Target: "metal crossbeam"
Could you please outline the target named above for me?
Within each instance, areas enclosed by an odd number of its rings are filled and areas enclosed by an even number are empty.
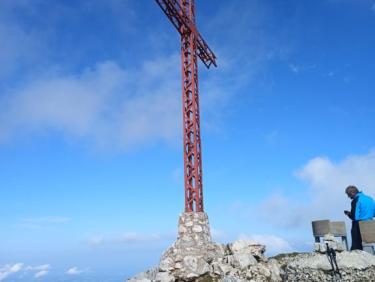
[[[193,33],[197,42],[196,51],[198,56],[206,67],[209,68],[213,64],[216,68],[216,56],[205,41],[196,28],[195,23],[193,23],[180,4],[177,0],[155,0],[168,18],[175,27],[180,34],[182,35],[184,28],[188,30],[188,32]]]

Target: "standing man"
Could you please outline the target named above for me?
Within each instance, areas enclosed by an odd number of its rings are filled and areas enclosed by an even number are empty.
[[[370,197],[359,191],[357,187],[351,185],[346,188],[345,192],[350,199],[352,199],[351,204],[351,211],[344,210],[344,212],[352,221],[352,230],[351,228],[352,243],[351,250],[363,250],[362,241],[359,226],[359,221],[363,221],[370,220],[374,217],[375,209],[375,204],[374,200]]]

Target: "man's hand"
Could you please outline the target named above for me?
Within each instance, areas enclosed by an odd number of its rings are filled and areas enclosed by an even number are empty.
[[[344,213],[345,215],[349,216],[350,215],[350,211],[345,210]]]

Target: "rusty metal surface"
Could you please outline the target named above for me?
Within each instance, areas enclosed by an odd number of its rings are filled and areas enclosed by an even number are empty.
[[[212,65],[216,66],[216,57],[198,31],[195,25],[195,4],[194,0],[155,0],[165,14],[181,35],[182,84],[183,118],[183,139],[184,161],[185,208],[185,212],[204,212],[203,199],[202,168],[202,151],[200,129],[199,94],[198,85],[198,57],[208,69]]]
[[[194,12],[195,9],[194,4],[194,0],[155,0],[160,7],[171,22],[182,36],[184,32],[193,33],[196,41],[196,46],[195,53],[201,60],[208,69],[212,64],[216,67],[216,57],[215,55],[196,28],[195,23]]]

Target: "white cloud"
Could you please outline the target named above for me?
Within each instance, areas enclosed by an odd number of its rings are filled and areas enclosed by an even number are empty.
[[[267,255],[274,255],[280,253],[284,253],[293,252],[294,250],[288,241],[280,237],[275,235],[265,234],[254,234],[250,235],[240,234],[239,239],[244,239],[253,241],[266,246],[266,251]]]
[[[21,271],[23,268],[23,263],[17,263],[15,264],[8,264],[4,266],[0,267],[0,281],[1,281],[13,274],[14,274]]]
[[[103,244],[104,242],[104,237],[102,236],[94,236],[90,238],[89,237],[88,243],[89,241],[89,244],[93,246],[97,246]]]
[[[84,272],[83,270],[77,269],[79,268],[75,266],[70,268],[66,271],[66,274],[71,275],[76,275],[80,274]]]
[[[375,151],[372,151],[365,155],[355,155],[349,156],[340,162],[336,163],[324,157],[318,157],[311,160],[301,169],[297,171],[296,175],[310,184],[312,194],[311,205],[311,209],[315,211],[316,216],[331,218],[332,217],[342,217],[342,212],[344,208],[348,209],[349,202],[344,193],[345,188],[349,185],[356,185],[359,189],[363,189],[365,193],[375,196]]]
[[[304,206],[295,199],[286,196],[281,193],[273,193],[265,199],[259,203],[257,208],[259,211],[259,218],[280,227],[287,228],[294,227],[298,227],[302,224],[304,220],[307,215],[307,211]]]
[[[44,265],[34,266],[28,266],[24,269],[26,270],[41,271],[49,270],[51,266],[48,264],[42,264]]]
[[[44,265],[32,266],[28,266],[24,268],[25,271],[29,271],[34,272],[34,278],[38,279],[39,278],[46,276],[49,272],[51,267],[49,264],[42,264]]]
[[[295,228],[302,227],[307,228],[311,221],[319,219],[346,220],[342,210],[350,209],[350,202],[344,192],[345,188],[349,185],[355,185],[365,193],[375,197],[375,151],[372,151],[364,155],[355,155],[349,156],[338,162],[334,162],[326,157],[317,157],[310,160],[301,168],[296,171],[295,175],[308,184],[307,190],[303,191],[299,196],[280,193],[278,194],[273,194],[264,200],[259,206],[261,217],[278,226],[286,228]]]
[[[43,270],[36,272],[34,276],[35,278],[39,278],[47,275],[49,271],[47,270]]]
[[[59,132],[67,138],[84,139],[93,143],[98,147],[124,149],[161,140],[170,141],[180,135],[180,105],[179,60],[177,55],[165,58],[146,62],[140,69],[128,72],[113,62],[103,62],[76,75],[60,75],[52,74],[31,82],[20,89],[15,89],[0,101],[0,139],[7,139],[19,134],[42,133],[49,129]]]
[[[6,94],[6,98],[0,99],[0,142],[20,135],[43,134],[52,130],[58,132],[70,141],[86,141],[93,144],[97,148],[116,150],[128,150],[134,147],[161,142],[174,142],[181,134],[181,89],[180,56],[176,54],[147,61],[136,69],[123,68],[113,61],[101,62],[77,74],[58,73],[36,74],[33,81]],[[211,46],[218,55],[220,68],[211,70],[209,75],[201,83],[201,108],[204,113],[201,128],[218,131],[220,122],[227,113],[225,109],[233,102],[232,96],[241,88],[249,90],[248,84],[254,77],[272,58],[284,56],[289,53],[288,41],[283,38],[276,38],[267,30],[259,30],[267,20],[269,12],[261,1],[254,1],[245,9],[238,9],[238,4],[232,3],[224,9],[220,9],[217,15],[204,26],[217,41],[217,47]],[[124,18],[122,13],[117,15],[119,5],[115,3],[106,5],[120,19]],[[230,18],[234,11],[241,13],[240,21],[222,21]],[[231,41],[237,46],[235,52],[225,44],[221,44],[220,40]],[[245,37],[242,31],[242,26],[248,26]],[[31,44],[17,44],[23,46],[28,46]]]
[[[26,266],[25,267],[23,263],[18,263],[14,264],[7,264],[1,267],[0,268],[0,281],[4,280],[5,279],[14,274],[22,272],[34,272],[34,278],[39,278],[44,276],[48,274],[50,269],[50,265],[49,264],[45,264],[37,266]]]
[[[356,184],[358,187],[366,189],[367,192],[371,193],[375,193],[375,176],[373,172],[375,168],[375,151],[371,151],[365,155],[352,155],[347,157],[343,160],[341,162],[335,163],[325,157],[318,157],[311,160],[301,169],[296,172],[296,175],[302,179],[309,182],[314,190],[325,192],[329,190],[337,192],[344,193],[344,188],[350,184]]]

